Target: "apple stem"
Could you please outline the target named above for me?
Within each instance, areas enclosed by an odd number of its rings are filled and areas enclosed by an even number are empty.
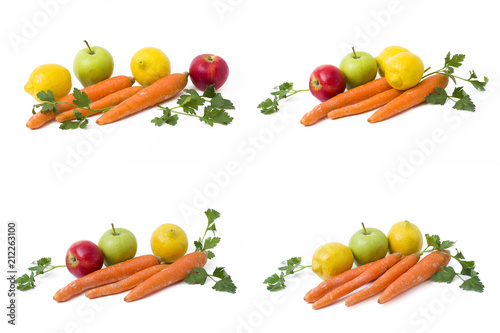
[[[358,57],[355,52],[354,45],[352,48],[354,56],[354,59],[357,59]]]
[[[364,225],[364,222],[361,222],[364,232],[365,236],[366,235],[368,234]]]
[[[90,51],[90,54],[93,55],[94,53],[94,52],[91,48],[86,40],[84,40],[84,42],[87,46]]]
[[[113,232],[114,233],[112,234],[116,236],[117,235],[113,224],[112,222],[111,224]]]

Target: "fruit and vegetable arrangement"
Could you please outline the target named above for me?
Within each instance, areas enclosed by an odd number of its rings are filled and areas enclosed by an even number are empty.
[[[221,240],[216,235],[216,228],[215,221],[220,217],[220,213],[212,209],[208,209],[205,213],[208,223],[203,235],[194,242],[195,251],[187,254],[188,246],[187,234],[179,226],[169,223],[164,224],[155,229],[151,237],[151,246],[152,254],[136,256],[137,248],[137,241],[133,233],[126,229],[113,227],[102,235],[97,245],[89,240],[77,241],[71,245],[66,254],[66,265],[53,266],[51,258],[46,257],[33,262],[34,266],[30,267],[31,274],[25,274],[16,279],[17,289],[24,291],[35,288],[35,277],[39,276],[59,267],[65,267],[78,278],[56,292],[53,298],[58,302],[64,302],[82,293],[90,299],[116,294],[129,291],[124,300],[130,302],[140,299],[180,281],[184,281],[189,284],[197,284],[204,285],[208,279],[215,282],[212,288],[217,291],[235,293],[237,288],[226,271],[224,267],[216,267],[211,275],[204,267],[207,261],[215,257],[213,250]],[[214,236],[207,236],[210,231]],[[106,267],[102,268],[104,262]]]
[[[314,252],[311,265],[303,265],[301,257],[294,257],[283,262],[283,266],[278,268],[280,272],[272,275],[263,281],[271,292],[286,288],[286,277],[309,268],[323,280],[318,286],[312,289],[305,295],[304,300],[312,305],[312,309],[320,309],[333,304],[345,296],[345,306],[351,306],[379,294],[378,303],[383,304],[415,286],[428,280],[450,283],[457,277],[463,281],[459,288],[483,293],[484,287],[476,271],[474,261],[466,260],[462,252],[457,249],[454,255],[449,250],[456,242],[447,240],[443,241],[436,235],[425,234],[427,245],[423,250],[423,236],[418,227],[408,221],[394,223],[386,236],[380,229],[363,227],[354,234],[349,241],[348,246],[335,242],[324,244]],[[461,270],[457,271],[447,264],[454,259],[460,264]],[[352,268],[354,262],[356,267]]]
[[[114,65],[113,57],[106,49],[97,46],[92,47],[85,41],[86,47],[78,52],[74,60],[73,71],[83,88],[76,88],[70,93],[72,87],[71,74],[66,68],[56,64],[41,65],[32,72],[24,89],[40,103],[33,105],[32,114],[26,125],[29,129],[38,129],[55,120],[61,124],[59,128],[64,130],[86,128],[89,122],[88,117],[100,114],[96,122],[99,126],[115,122],[154,106],[163,111],[162,115],[151,120],[154,125],[159,126],[165,124],[176,126],[179,114],[194,117],[211,126],[215,124],[228,125],[234,120],[226,111],[235,109],[233,103],[222,96],[217,90],[223,86],[229,76],[229,68],[224,58],[211,54],[203,54],[193,58],[188,71],[180,73],[171,73],[171,62],[165,53],[155,47],[146,47],[139,50],[133,55],[130,65],[132,77],[124,75],[112,76]],[[160,104],[173,98],[183,91],[186,92],[177,99],[177,106],[169,108]],[[200,96],[195,89],[185,89],[188,83],[188,76],[196,88],[204,93]],[[203,114],[198,114],[199,107],[203,107]],[[133,86],[136,81],[141,86]]]
[[[279,102],[300,92],[308,91],[321,102],[303,116],[300,122],[306,126],[312,125],[325,118],[336,119],[377,110],[367,119],[370,124],[386,120],[425,102],[442,105],[449,99],[454,103],[453,108],[457,110],[475,111],[475,105],[463,87],[455,87],[452,93],[448,94],[445,89],[448,85],[450,79],[456,85],[458,80],[471,83],[474,88],[479,91],[484,91],[489,78],[484,77],[483,81],[479,80],[474,70],[470,70],[468,79],[455,74],[455,70],[462,66],[465,55],[448,53],[444,60],[444,66],[437,70],[431,70],[431,67],[424,68],[424,62],[415,54],[400,46],[392,46],[385,48],[376,58],[366,52],[358,51],[354,49],[341,60],[339,67],[329,64],[318,66],[311,74],[309,80],[309,89],[303,89],[295,90],[293,82],[286,82],[278,86],[271,93],[272,97],[265,100],[257,106],[263,114],[271,114],[279,111]]]

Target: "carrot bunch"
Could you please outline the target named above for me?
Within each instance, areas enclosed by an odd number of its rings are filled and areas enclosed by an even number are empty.
[[[455,276],[459,276],[463,281],[460,287],[465,290],[470,290],[482,292],[484,287],[480,280],[476,271],[474,262],[465,260],[463,254],[457,250],[457,254],[452,255],[448,249],[456,242],[446,241],[441,241],[437,235],[430,236],[426,234],[428,246],[420,253],[415,253],[404,257],[396,252],[382,259],[350,270],[324,281],[307,293],[304,298],[305,302],[312,303],[313,309],[320,309],[333,304],[341,298],[350,294],[345,300],[345,306],[351,306],[381,293],[377,302],[381,304],[388,302],[402,293],[425,281],[430,279],[434,281],[451,283]],[[452,257],[460,263],[462,270],[459,274],[453,268],[448,265]],[[371,282],[370,285],[354,293],[351,292]],[[429,253],[420,259],[424,253]],[[465,275],[469,279],[463,279]]]
[[[135,81],[133,78],[125,76],[117,76],[79,90],[75,88],[73,93],[68,95],[57,101],[53,97],[50,91],[41,92],[42,99],[45,103],[34,105],[33,114],[27,122],[27,127],[31,129],[38,129],[55,119],[62,123],[60,129],[68,129],[83,128],[88,124],[87,116],[103,113],[96,121],[99,126],[117,121],[172,98],[183,90],[187,84],[188,72],[169,74],[145,88],[132,86]],[[35,113],[36,108],[42,109]]]

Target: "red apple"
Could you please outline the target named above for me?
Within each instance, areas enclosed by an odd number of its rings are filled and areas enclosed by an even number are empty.
[[[214,89],[219,89],[227,80],[229,73],[229,69],[225,60],[218,56],[211,54],[203,54],[194,58],[191,63],[189,70],[189,75],[193,84],[200,90],[204,91],[208,85],[214,85]]]
[[[345,77],[338,67],[331,65],[326,64],[316,67],[310,76],[309,85],[309,89],[312,94],[318,99],[323,102],[331,98],[344,91],[346,86],[346,81]]]
[[[90,241],[83,240],[75,242],[71,245],[66,254],[66,265],[68,269],[71,273],[77,277],[81,277],[86,275],[101,268],[103,264],[104,258],[102,252],[97,245]]]

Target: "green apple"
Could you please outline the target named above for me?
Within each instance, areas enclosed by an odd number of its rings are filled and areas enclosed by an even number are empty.
[[[385,234],[377,228],[365,228],[364,223],[362,223],[363,228],[357,231],[351,238],[349,242],[349,247],[353,253],[356,265],[359,266],[384,258],[386,256],[388,249],[388,240]]]
[[[104,264],[107,266],[115,264],[126,260],[131,259],[135,256],[137,249],[137,242],[133,233],[126,229],[122,228],[115,228],[112,223],[112,228],[104,233],[101,237],[98,243],[98,246],[101,250],[104,256]]]
[[[78,52],[74,60],[73,69],[74,73],[81,84],[85,87],[95,84],[111,77],[114,67],[114,62],[110,53],[104,48],[96,46],[90,47],[86,40],[84,41],[87,47]]]
[[[347,89],[351,89],[374,80],[377,74],[377,69],[378,69],[376,60],[369,54],[365,52],[355,51],[353,46],[353,52],[346,55],[342,60],[340,64],[339,68],[344,75],[346,79]]]

